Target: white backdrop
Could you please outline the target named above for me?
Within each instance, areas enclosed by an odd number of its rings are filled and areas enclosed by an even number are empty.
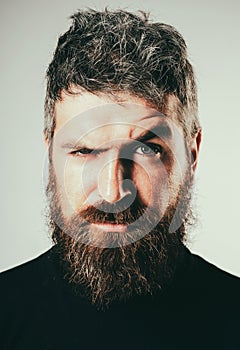
[[[197,185],[197,207],[200,221],[191,236],[190,249],[225,270],[240,276],[240,233],[239,224],[240,212],[239,208],[240,188],[240,114],[239,110],[240,92],[239,84],[240,78],[240,43],[239,39],[240,27],[239,15],[240,11],[240,4],[238,0],[201,0],[164,0],[160,1],[154,0],[143,1],[107,0],[90,1],[62,0],[21,0],[17,1],[5,0],[0,3],[0,41],[1,45],[0,66],[1,126],[0,130],[1,156],[1,226],[0,271],[29,260],[49,248],[50,242],[44,217],[45,202],[42,178],[45,150],[42,134],[43,124],[44,76],[59,34],[65,31],[69,25],[68,17],[76,10],[87,6],[102,10],[107,4],[111,8],[125,8],[129,10],[141,9],[152,13],[152,19],[174,25],[183,35],[187,41],[191,60],[196,70],[199,89],[200,117],[203,128],[203,141],[196,181]]]

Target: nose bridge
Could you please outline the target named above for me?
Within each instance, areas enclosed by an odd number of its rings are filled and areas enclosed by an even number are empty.
[[[125,196],[122,184],[123,184],[123,171],[124,171],[122,162],[120,158],[120,152],[116,149],[112,149],[109,153],[103,165],[102,163],[102,169],[100,170],[98,183],[99,189],[100,194],[102,198],[110,203],[116,202]]]

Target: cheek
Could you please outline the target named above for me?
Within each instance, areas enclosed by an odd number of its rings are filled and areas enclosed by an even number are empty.
[[[55,174],[56,174],[58,190],[61,198],[62,209],[65,215],[68,216],[75,214],[77,211],[85,209],[89,204],[87,201],[91,193],[96,189],[97,185],[97,176],[96,172],[91,169],[91,166],[84,164],[84,162],[80,164],[79,160],[71,159],[64,162],[61,166],[57,165],[55,168]]]
[[[165,206],[165,202],[168,202],[169,184],[169,176],[163,164],[162,163],[154,164],[146,161],[144,165],[142,161],[141,165],[139,164],[136,165],[133,172],[133,180],[137,189],[140,198],[143,204],[150,206],[154,208],[159,208],[159,206]]]

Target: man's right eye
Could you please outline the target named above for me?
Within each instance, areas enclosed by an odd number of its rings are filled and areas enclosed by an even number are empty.
[[[71,155],[76,156],[82,156],[87,155],[92,153],[96,153],[96,151],[92,149],[86,148],[82,148],[80,149],[79,149],[75,151],[70,152]]]

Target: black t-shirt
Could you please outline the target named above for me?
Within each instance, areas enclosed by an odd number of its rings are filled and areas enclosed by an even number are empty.
[[[123,302],[116,303],[105,310],[99,310],[87,300],[78,296],[68,282],[62,276],[54,247],[41,256],[31,261],[1,274],[0,280],[1,302],[1,324],[0,349],[5,350],[30,349],[34,350],[67,349],[161,349],[165,350],[172,349],[213,349],[240,350],[240,279],[225,272],[186,250],[186,256],[178,269],[172,285],[153,296],[138,296]]]

